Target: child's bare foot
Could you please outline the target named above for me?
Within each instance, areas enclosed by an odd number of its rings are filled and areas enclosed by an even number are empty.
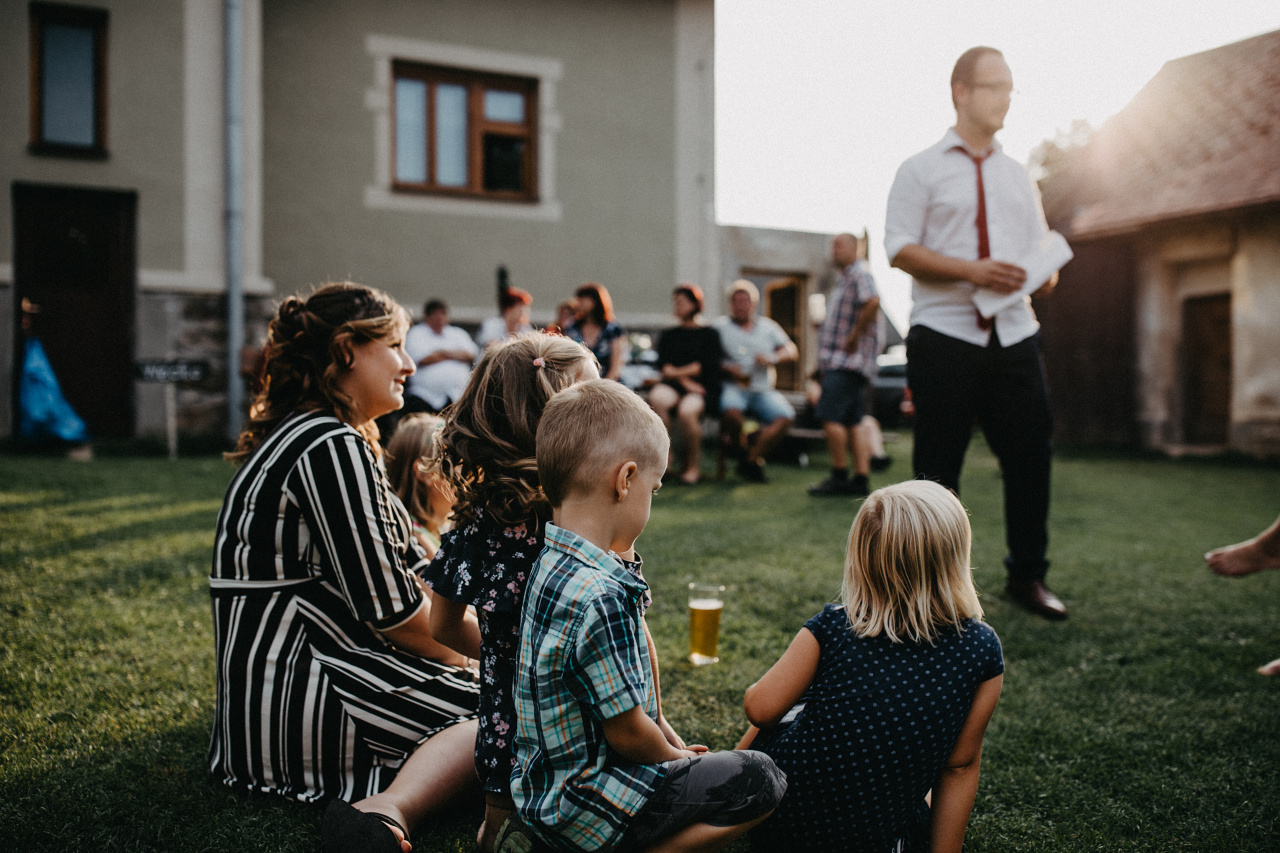
[[[1273,532],[1274,528],[1248,541],[1213,550],[1205,555],[1205,559],[1211,571],[1224,576],[1240,576],[1270,569],[1280,569],[1280,537]]]
[[[1264,676],[1273,676],[1280,675],[1280,659],[1277,659],[1258,667],[1257,671]]]

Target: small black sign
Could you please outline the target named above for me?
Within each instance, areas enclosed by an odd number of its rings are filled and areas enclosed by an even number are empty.
[[[147,382],[192,382],[204,380],[209,375],[210,367],[208,361],[180,359],[140,361],[135,363],[135,378]]]

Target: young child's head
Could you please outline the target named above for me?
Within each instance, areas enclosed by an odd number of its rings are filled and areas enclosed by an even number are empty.
[[[432,461],[437,436],[444,423],[442,417],[417,412],[401,419],[388,445],[387,475],[393,488],[412,517],[432,530],[431,522],[442,520],[441,509],[446,517],[455,497],[454,492]]]
[[[598,380],[579,383],[555,396],[548,404],[537,435],[537,465],[543,489],[553,507],[561,507],[567,500],[584,499],[628,513],[621,521],[622,537],[634,540],[647,522],[650,498],[659,485],[667,463],[669,439],[660,419],[639,397],[616,381]]]
[[[439,437],[440,467],[459,495],[454,514],[460,521],[474,518],[476,508],[483,506],[488,515],[507,523],[518,523],[533,514],[548,515],[549,509],[539,487],[535,455],[537,427],[549,398],[575,382],[599,377],[595,359],[584,346],[559,335],[531,334],[508,339],[489,348],[473,372],[463,394],[446,415],[446,423]]]
[[[983,616],[972,581],[970,565],[971,529],[966,511],[954,493],[931,481],[915,480],[880,488],[865,500],[853,523],[848,543],[842,598],[851,626],[859,636],[887,635],[891,641],[932,642],[942,627],[960,625],[966,618]]]

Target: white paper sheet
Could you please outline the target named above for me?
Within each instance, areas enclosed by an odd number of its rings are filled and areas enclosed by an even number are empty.
[[[1021,258],[1012,262],[1026,271],[1026,282],[1018,292],[1002,294],[988,288],[975,288],[972,300],[983,317],[988,318],[1039,289],[1049,278],[1073,257],[1073,253],[1064,237],[1056,231],[1049,231],[1030,252]]]

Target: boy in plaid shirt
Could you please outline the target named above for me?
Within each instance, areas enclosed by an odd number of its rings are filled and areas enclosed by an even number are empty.
[[[599,380],[577,384],[559,393],[547,404],[537,433],[539,479],[554,509],[543,552],[529,581],[521,619],[521,646],[516,682],[517,727],[512,792],[518,812],[499,832],[498,853],[527,853],[541,848],[564,851],[719,850],[771,814],[785,790],[785,778],[768,757],[754,751],[708,752],[705,746],[686,746],[661,717],[652,653],[641,615],[647,586],[639,574],[632,545],[648,521],[652,495],[658,490],[667,458],[669,440],[660,419],[633,393],[615,382]]]

